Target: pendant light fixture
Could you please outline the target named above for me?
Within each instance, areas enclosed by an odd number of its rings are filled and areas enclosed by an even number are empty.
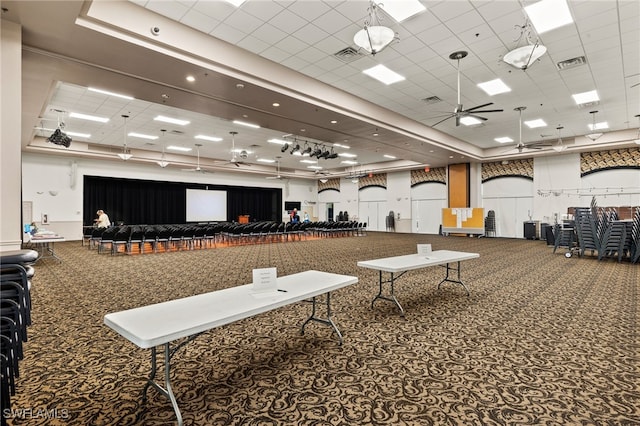
[[[166,129],[161,129],[162,137],[162,151],[161,160],[156,163],[162,168],[163,168],[167,167],[170,163],[165,160],[165,149],[164,134],[165,136]]]
[[[546,53],[547,49],[544,45],[540,44],[539,39],[532,41],[532,29],[528,20],[521,26],[517,25],[515,28],[520,30],[520,36],[515,40],[516,44],[516,47],[505,54],[502,59],[506,63],[514,67],[522,70],[526,70],[536,61]],[[526,43],[522,46],[517,46],[522,42]]]
[[[565,150],[566,150],[567,147],[563,144],[561,137],[561,131],[564,127],[559,125],[556,129],[558,130],[558,139],[555,145],[553,145],[552,149],[557,152],[561,152]]]
[[[360,48],[365,50],[374,56],[383,50],[393,42],[399,40],[399,36],[392,29],[382,25],[381,8],[372,0],[368,8],[369,15],[364,24],[364,28],[358,31],[354,37],[354,43]]]
[[[592,133],[586,135],[586,137],[590,139],[595,142],[598,138],[599,138],[604,134],[601,132],[596,132],[596,120],[595,116],[598,112],[597,110],[595,111],[590,111],[590,115],[592,113],[593,121],[591,128]]]
[[[123,152],[117,155],[121,158],[121,159],[125,161],[131,158],[132,154],[128,151],[126,142],[127,140],[127,134],[126,121],[129,116],[124,114],[122,115],[124,122],[124,126],[123,124],[124,131],[123,148]]]

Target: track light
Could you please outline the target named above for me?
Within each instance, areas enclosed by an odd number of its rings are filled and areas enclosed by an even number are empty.
[[[296,152],[300,151],[300,145],[296,143],[296,145],[294,145],[290,152],[290,154],[294,154]]]
[[[310,154],[312,149],[309,145],[305,143],[305,148],[302,152],[303,155],[308,155]]]
[[[286,152],[289,147],[289,145],[290,144],[286,143],[281,147],[281,152]]]

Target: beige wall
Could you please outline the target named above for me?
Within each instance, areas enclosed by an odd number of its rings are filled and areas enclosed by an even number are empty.
[[[21,94],[21,26],[10,22],[2,21],[1,28],[1,44],[0,85],[0,245],[0,251],[20,249],[22,232],[21,227]]]

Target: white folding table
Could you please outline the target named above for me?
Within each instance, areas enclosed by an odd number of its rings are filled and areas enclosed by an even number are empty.
[[[373,300],[371,304],[372,308],[376,300],[381,299],[391,301],[395,303],[401,312],[401,316],[404,316],[404,310],[398,301],[395,295],[395,281],[407,272],[411,270],[419,269],[434,266],[441,266],[446,267],[446,276],[438,285],[438,290],[443,282],[451,282],[461,285],[469,295],[469,290],[460,277],[460,262],[479,257],[479,253],[474,253],[445,250],[432,251],[428,256],[421,254],[412,254],[358,262],[356,266],[377,270],[379,271],[379,293]],[[390,283],[390,291],[388,296],[383,295],[383,284]],[[383,272],[387,272],[391,275],[388,280],[383,280]],[[452,271],[457,271],[457,280],[450,275]],[[450,265],[457,264],[456,267]]]
[[[342,335],[331,317],[330,292],[358,282],[357,277],[310,270],[277,278],[278,291],[269,293],[255,293],[251,284],[234,287],[109,314],[104,316],[104,323],[140,348],[151,349],[151,372],[143,391],[143,401],[146,400],[147,389],[152,386],[171,401],[179,426],[184,423],[170,383],[170,361],[176,351],[205,331],[300,301],[311,301],[313,311],[300,328],[303,335],[304,328],[311,320],[331,326],[342,344]],[[164,346],[165,367],[164,372],[164,388],[155,379],[157,371],[156,362],[157,346]],[[316,297],[326,295],[326,319],[316,316]],[[183,339],[172,348],[171,343]]]
[[[38,258],[35,262],[48,258],[54,258],[61,262],[63,261],[55,254],[54,245],[57,242],[64,242],[65,238],[60,236],[54,235],[41,237],[37,236],[32,237],[29,243],[33,245],[39,254]]]

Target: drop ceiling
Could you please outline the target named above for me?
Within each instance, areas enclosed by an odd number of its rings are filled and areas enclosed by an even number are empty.
[[[513,108],[526,105],[522,120],[544,119],[548,126],[534,129],[523,127],[522,142],[557,141],[560,135],[569,152],[632,146],[637,133],[640,104],[640,1],[568,1],[574,23],[539,35],[549,52],[524,72],[501,62],[501,57],[517,43],[518,27],[525,22],[524,6],[535,2],[507,1],[422,1],[427,10],[399,24],[387,16],[384,23],[396,31],[401,40],[375,56],[354,52],[353,35],[362,27],[367,13],[368,1],[280,1],[246,0],[238,9],[223,1],[160,1],[124,2],[3,2],[3,18],[23,25],[23,150],[28,151],[116,159],[125,139],[134,156],[129,162],[157,160],[164,146],[179,145],[193,148],[189,154],[166,153],[174,168],[196,163],[197,143],[204,166],[248,173],[271,173],[276,166],[257,162],[260,157],[279,161],[284,174],[312,178],[318,177],[300,158],[267,141],[272,138],[295,138],[303,145],[348,145],[349,149],[334,147],[335,152],[356,154],[358,166],[342,164],[344,157],[317,161],[322,170],[338,176],[352,170],[383,171],[556,154],[552,149],[518,151],[511,148],[518,142],[518,114]],[[432,127],[457,105],[456,63],[448,55],[462,49],[469,54],[459,62],[461,102],[466,108],[490,102],[503,112],[487,114],[488,120],[478,126],[456,126],[453,118]],[[91,137],[76,137],[68,149],[44,142],[44,137],[62,121],[67,131],[86,133]],[[406,80],[386,86],[361,72],[380,63],[403,75]],[[476,84],[500,78],[512,91],[489,97]],[[606,121],[610,128],[595,142],[584,137],[595,114],[598,122]],[[570,95],[596,89],[601,101],[578,107]],[[233,131],[236,148],[248,151],[247,164],[240,167],[230,164]],[[70,111],[109,117],[105,125],[69,118]],[[152,120],[159,114],[189,120],[188,126],[169,125]],[[131,101],[88,91],[91,86],[133,96]],[[160,136],[154,141],[126,137],[123,115],[128,115],[126,131]],[[223,138],[219,143],[193,139],[199,133]],[[233,119],[259,124],[260,130],[238,126]],[[503,145],[493,139],[508,136],[515,143]],[[334,55],[349,48],[347,59]],[[569,60],[568,68],[557,65]]]

